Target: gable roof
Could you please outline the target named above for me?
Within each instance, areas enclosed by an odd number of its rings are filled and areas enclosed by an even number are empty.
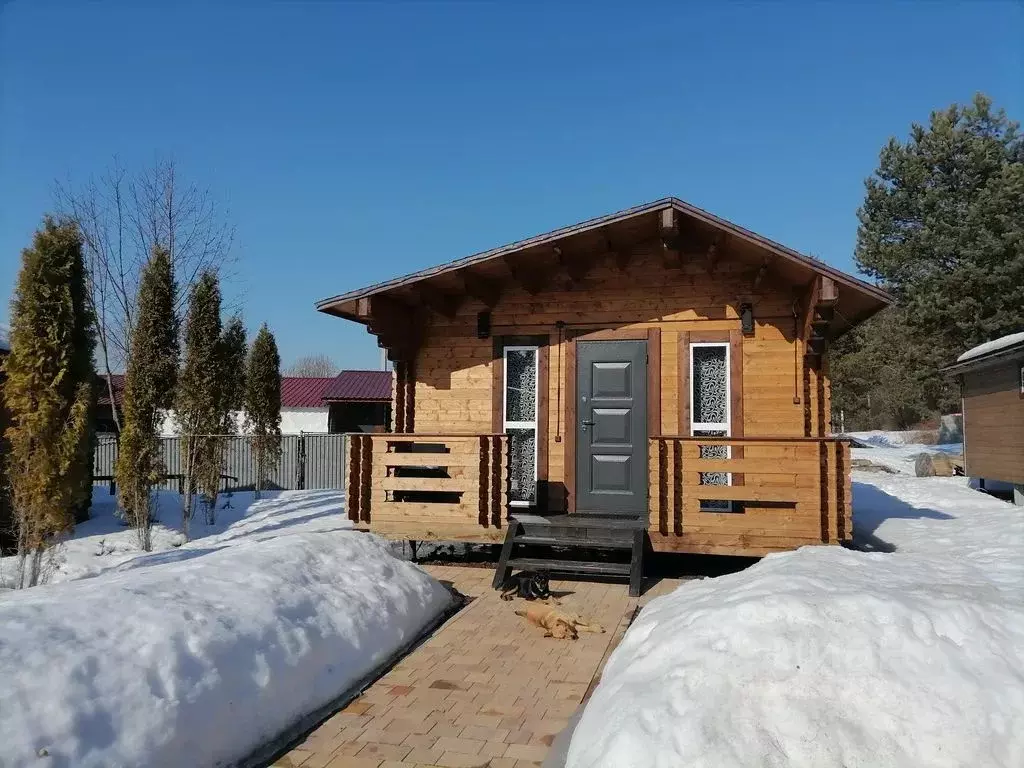
[[[795,284],[802,281],[793,278],[799,273],[806,273],[808,283],[815,274],[830,277],[858,299],[852,302],[853,316],[848,319],[850,327],[893,301],[883,289],[853,276],[674,197],[668,197],[659,200],[588,220],[443,264],[318,301],[315,308],[319,311],[362,322],[355,309],[357,300],[385,293],[433,278],[523,252],[536,247],[552,245],[557,241],[586,233],[605,232],[641,218],[654,216],[667,209],[678,211],[691,222],[729,236],[737,242],[753,247],[777,260],[779,266],[785,265],[792,268],[788,275]]]
[[[327,401],[349,401],[368,402],[383,401],[390,402],[392,393],[392,372],[388,371],[366,370],[348,370],[341,373],[330,382],[323,395],[323,399]]]

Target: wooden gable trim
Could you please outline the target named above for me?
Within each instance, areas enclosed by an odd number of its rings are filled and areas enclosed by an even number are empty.
[[[574,514],[576,507],[576,441],[578,432],[576,427],[577,415],[577,341],[619,340],[641,340],[647,342],[647,427],[648,439],[661,433],[661,327],[635,329],[605,329],[590,331],[568,332],[565,339],[566,348],[565,399],[564,435],[565,435],[563,479],[566,491],[566,512]]]
[[[500,434],[504,432],[504,347],[509,346],[534,346],[538,348],[537,375],[537,509],[545,509],[548,501],[548,427],[550,419],[549,408],[548,377],[550,336],[545,334],[533,335],[505,335],[492,337],[492,400],[491,428],[493,433]]]
[[[657,201],[586,221],[460,259],[438,266],[319,301],[315,305],[319,311],[364,321],[358,309],[354,312],[349,305],[370,296],[378,295],[440,275],[458,271],[468,267],[501,258],[508,264],[509,257],[537,246],[550,246],[567,237],[597,230],[607,239],[608,228],[616,223],[657,212],[670,223],[677,221],[678,214],[717,230],[722,237],[734,237],[760,248],[774,256],[810,270],[816,275],[851,288],[883,305],[892,304],[892,299],[884,290],[786,247],[778,243],[676,198],[665,198]],[[527,278],[527,290],[536,285]],[[713,268],[714,256],[707,259]],[[510,265],[510,271],[516,268]]]

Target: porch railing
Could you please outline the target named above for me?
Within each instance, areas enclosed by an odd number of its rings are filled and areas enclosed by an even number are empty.
[[[699,533],[730,533],[750,539],[837,542],[849,540],[852,534],[849,476],[850,460],[849,443],[831,438],[736,438],[663,435],[650,439],[650,532],[670,536]]]
[[[348,514],[352,521],[383,532],[419,534],[409,538],[423,538],[425,528],[457,532],[461,529],[503,528],[508,501],[508,437],[503,434],[386,434],[351,434],[349,454]]]

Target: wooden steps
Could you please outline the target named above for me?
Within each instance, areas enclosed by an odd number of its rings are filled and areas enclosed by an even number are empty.
[[[631,563],[597,562],[524,558],[511,559],[507,564],[510,569],[517,570],[547,571],[561,573],[577,573],[595,575],[617,575],[630,576]]]
[[[510,516],[506,535],[492,585],[496,589],[501,589],[514,570],[593,575],[624,576],[629,578],[629,595],[639,597],[642,580],[642,562],[647,521],[639,517],[582,515],[559,515],[545,516],[523,513]],[[517,548],[529,547],[534,550],[554,549],[583,551],[597,549],[630,552],[629,562],[618,562],[592,559],[566,559],[561,553],[551,552],[550,556],[524,555],[513,556]]]

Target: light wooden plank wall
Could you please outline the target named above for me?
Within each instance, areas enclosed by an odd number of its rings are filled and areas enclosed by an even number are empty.
[[[532,296],[517,286],[508,286],[490,315],[493,336],[549,334],[547,421],[549,506],[555,510],[564,507],[565,447],[564,412],[567,394],[564,384],[567,342],[557,343],[556,321],[565,321],[569,330],[661,327],[661,429],[664,434],[677,434],[680,403],[678,333],[739,330],[739,303],[752,302],[756,321],[755,334],[742,340],[744,427],[746,437],[809,436],[827,434],[831,392],[827,377],[809,369],[804,385],[803,341],[797,338],[798,321],[793,318],[794,294],[792,286],[779,286],[765,279],[756,293],[752,288],[757,266],[723,259],[710,276],[702,263],[687,263],[682,270],[666,270],[654,252],[636,254],[624,273],[611,263],[596,265],[581,283],[574,284],[562,275],[551,289]],[[493,340],[476,338],[476,314],[486,307],[474,300],[465,301],[453,319],[432,313],[425,340],[416,359],[415,432],[490,432],[492,413]],[[761,518],[780,511],[749,509],[747,523],[737,522],[737,514],[722,523],[723,543],[712,544],[703,533],[690,551],[725,551],[735,548],[736,526],[764,532],[754,544],[754,533],[747,533],[741,548],[761,553],[812,541],[811,532],[781,543]],[[677,548],[655,540],[655,548]]]
[[[1019,367],[1024,361],[1014,361],[1003,365],[965,374],[963,396],[966,470],[969,476],[1015,483],[1024,483],[1024,398],[1020,393]]]

